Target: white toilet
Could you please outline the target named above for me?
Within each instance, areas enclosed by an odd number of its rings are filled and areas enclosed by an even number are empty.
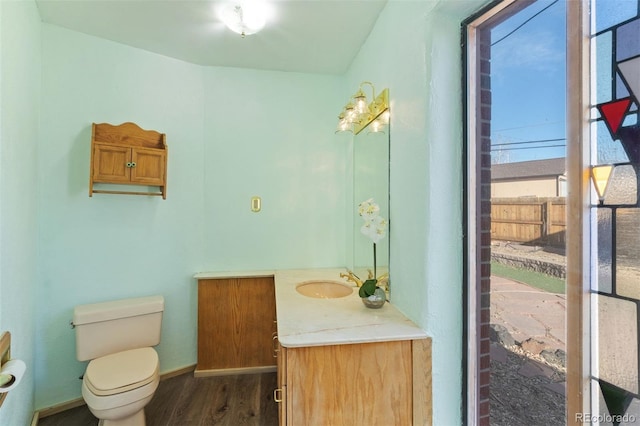
[[[99,425],[108,426],[145,426],[144,406],[152,399],[159,382],[159,361],[157,353],[152,347],[160,343],[162,315],[164,310],[164,298],[160,296],[146,297],[75,306],[73,321],[76,332],[76,354],[79,361],[90,361],[83,376],[82,395],[90,410],[99,420]]]

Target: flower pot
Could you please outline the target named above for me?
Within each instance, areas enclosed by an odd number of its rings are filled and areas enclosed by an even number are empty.
[[[366,297],[361,297],[363,304],[368,308],[375,309],[379,309],[385,304],[386,300],[386,295],[384,290],[380,287],[376,287],[374,294],[370,296]]]

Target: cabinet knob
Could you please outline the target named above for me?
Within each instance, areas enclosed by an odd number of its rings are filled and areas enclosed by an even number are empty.
[[[282,402],[282,389],[278,388],[279,389],[275,389],[273,393],[274,400],[277,404],[278,403]]]
[[[136,163],[134,162],[127,162],[125,167],[132,168],[136,167]]]

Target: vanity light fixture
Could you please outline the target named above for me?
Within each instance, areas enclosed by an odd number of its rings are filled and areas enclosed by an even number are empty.
[[[604,197],[614,166],[609,164],[610,165],[600,165],[591,167],[591,177],[594,183],[594,184],[601,206],[604,202]]]
[[[339,121],[337,127],[336,132],[351,132],[356,135],[371,124],[370,131],[372,133],[382,132],[384,128],[389,122],[389,100],[388,89],[384,89],[376,98],[375,87],[371,82],[365,81],[360,84],[357,92],[353,95],[338,117]],[[371,103],[362,89],[365,85],[370,86],[372,93]]]
[[[226,26],[231,30],[239,34],[243,38],[247,35],[255,34],[264,27],[266,20],[265,16],[266,12],[262,4],[256,1],[237,3],[231,2],[225,5],[221,11],[220,17]]]

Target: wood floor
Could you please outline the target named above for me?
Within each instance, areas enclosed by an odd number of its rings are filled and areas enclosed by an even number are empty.
[[[238,426],[242,425],[269,426],[278,426],[278,406],[273,400],[273,392],[277,383],[276,373],[272,373],[194,378],[192,372],[161,381],[152,400],[145,409],[147,426],[168,426],[219,425]],[[85,405],[58,414],[40,419],[38,426],[96,426],[97,420]]]

